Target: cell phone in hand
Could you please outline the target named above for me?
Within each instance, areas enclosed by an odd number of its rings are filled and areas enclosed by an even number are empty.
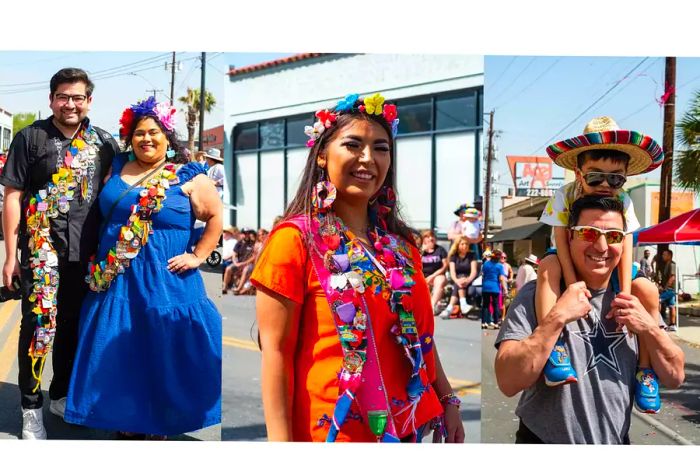
[[[13,299],[17,300],[21,299],[21,295],[20,288],[21,288],[20,279],[18,275],[13,275],[11,286],[9,288],[4,286],[0,287],[0,302],[4,302],[8,300]]]

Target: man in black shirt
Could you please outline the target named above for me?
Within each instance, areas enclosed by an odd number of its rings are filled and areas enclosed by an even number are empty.
[[[47,321],[37,320],[35,292],[39,291],[50,300],[55,297],[56,327],[52,351],[53,377],[49,390],[51,412],[62,417],[77,343],[78,318],[83,298],[87,291],[86,276],[87,261],[97,248],[100,214],[96,200],[115,153],[119,151],[119,147],[109,133],[91,125],[88,118],[94,86],[83,69],[67,68],[57,72],[51,79],[49,99],[53,115],[45,120],[39,120],[17,133],[11,144],[6,164],[0,177],[0,183],[6,187],[3,208],[3,227],[5,238],[6,261],[3,266],[3,285],[10,287],[13,275],[20,275],[22,296],[22,315],[18,347],[19,385],[23,415],[22,439],[46,439],[41,412],[43,397],[40,389],[41,361],[35,361],[29,354],[38,325]],[[53,251],[38,249],[27,228],[27,210],[31,207],[30,199],[39,196],[56,200],[57,206],[50,207],[48,226],[42,228],[53,246]],[[56,188],[47,186],[58,182],[53,176],[61,168],[72,172],[74,180]],[[47,282],[35,282],[37,269],[46,270]],[[57,267],[59,281],[49,280],[48,276]],[[51,293],[58,283],[58,293]]]

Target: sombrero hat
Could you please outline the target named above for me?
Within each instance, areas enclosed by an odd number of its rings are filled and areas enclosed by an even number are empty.
[[[629,155],[630,159],[627,169],[627,176],[649,172],[660,166],[664,158],[662,147],[650,137],[639,132],[627,130],[621,130],[617,124],[610,116],[595,117],[585,126],[583,134],[575,137],[560,141],[549,146],[546,151],[549,156],[558,166],[574,171],[577,167],[577,155],[587,151],[605,149],[620,151]]]

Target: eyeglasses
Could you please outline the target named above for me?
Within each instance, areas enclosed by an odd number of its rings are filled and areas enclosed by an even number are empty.
[[[579,239],[589,242],[595,242],[599,239],[601,235],[604,235],[606,240],[607,244],[618,244],[623,242],[626,234],[623,230],[613,229],[604,230],[593,226],[575,226],[570,229],[575,232]]]
[[[54,99],[61,104],[67,104],[71,100],[77,105],[82,105],[87,99],[86,95],[82,95],[78,94],[74,95],[59,93],[54,96]]]
[[[622,174],[617,173],[595,172],[590,172],[583,175],[585,181],[588,186],[595,187],[600,185],[605,181],[612,189],[618,189],[622,187],[626,181],[626,176]]]

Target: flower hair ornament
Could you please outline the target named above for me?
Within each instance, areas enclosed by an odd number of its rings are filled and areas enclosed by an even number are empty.
[[[349,94],[338,102],[333,110],[324,109],[320,110],[315,113],[317,120],[312,126],[305,126],[305,133],[309,138],[306,144],[309,147],[313,147],[322,134],[336,122],[338,116],[345,113],[360,112],[382,117],[391,125],[393,138],[397,135],[399,120],[396,105],[392,104],[385,104],[385,99],[379,92],[363,98],[356,94]]]
[[[120,119],[120,135],[125,136],[129,131],[135,119],[147,116],[154,116],[168,132],[172,132],[175,126],[175,117],[176,109],[168,102],[163,102],[157,103],[154,96],[152,96],[135,104],[124,110]]]

